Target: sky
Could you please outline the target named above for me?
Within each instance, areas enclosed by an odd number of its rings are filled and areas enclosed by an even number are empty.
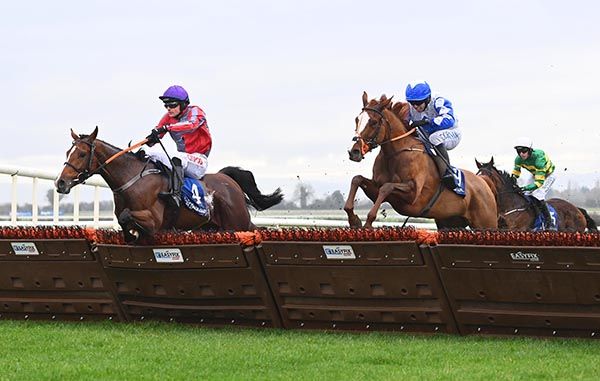
[[[69,129],[88,134],[98,125],[100,139],[121,147],[144,138],[156,124],[165,111],[157,97],[172,83],[186,87],[192,103],[205,109],[214,146],[209,159],[209,173],[230,164],[252,170],[262,191],[270,192],[280,185],[289,196],[300,181],[312,185],[317,195],[348,190],[351,178],[358,173],[370,177],[375,152],[359,164],[347,159],[364,90],[373,98],[385,94],[403,101],[406,84],[416,79],[426,79],[436,93],[452,101],[464,138],[450,154],[453,164],[475,172],[475,158],[486,162],[492,155],[500,168],[511,169],[515,154],[512,147],[519,136],[531,136],[535,147],[545,150],[557,167],[558,189],[570,183],[592,186],[600,176],[600,123],[597,115],[600,110],[600,3],[591,1],[465,1],[290,1],[71,1],[0,1],[0,86],[0,104],[3,110],[1,163],[60,172],[71,141]]]

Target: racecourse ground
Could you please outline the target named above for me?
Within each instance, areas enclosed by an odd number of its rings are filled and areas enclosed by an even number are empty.
[[[31,380],[93,380],[102,379],[125,380],[135,379],[154,380],[431,380],[439,379],[468,380],[596,380],[600,371],[600,342],[594,340],[519,338],[463,337],[442,335],[424,336],[390,333],[352,333],[292,331],[273,329],[209,329],[186,325],[159,323],[130,324],[100,323],[64,323],[0,321],[0,380],[26,379]]]

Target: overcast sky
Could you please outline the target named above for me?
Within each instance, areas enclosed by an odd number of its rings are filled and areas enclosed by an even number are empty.
[[[360,165],[349,161],[347,153],[354,130],[354,117],[360,112],[362,91],[366,90],[371,98],[386,94],[403,100],[407,81],[426,78],[435,92],[451,100],[463,130],[463,142],[449,154],[454,164],[474,171],[474,158],[487,161],[492,154],[501,168],[510,169],[514,158],[513,141],[521,134],[534,138],[534,146],[546,150],[558,168],[559,186],[576,177],[582,185],[600,177],[600,74],[600,3],[593,1],[386,1],[111,1],[1,1],[0,6],[0,73],[3,140],[0,163],[60,171],[71,141],[69,129],[88,134],[98,125],[100,138],[118,146],[143,139],[165,111],[157,97],[171,84],[180,84],[189,91],[192,102],[206,111],[214,143],[209,166],[210,173],[228,165],[238,165],[253,171],[263,192],[281,184],[289,195],[299,179],[312,184],[318,194],[340,189],[346,193],[352,176],[359,173],[370,177],[373,155]]]

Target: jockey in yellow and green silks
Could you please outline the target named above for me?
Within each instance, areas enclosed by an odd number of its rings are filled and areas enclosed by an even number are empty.
[[[548,230],[556,230],[545,201],[546,196],[555,180],[554,170],[555,166],[544,151],[540,149],[533,149],[533,144],[531,139],[523,137],[518,139],[514,147],[518,153],[515,159],[512,174],[516,178],[520,177],[522,167],[533,175],[533,182],[522,187],[522,189],[526,195],[530,195],[538,201],[540,209],[549,225]]]

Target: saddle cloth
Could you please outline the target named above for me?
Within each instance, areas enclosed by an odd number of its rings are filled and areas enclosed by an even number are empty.
[[[543,214],[541,213],[536,216],[536,217],[533,224],[533,231],[539,231],[546,230],[547,222],[544,218]],[[559,219],[558,214],[555,209],[551,204],[547,203],[546,204],[550,213],[550,217],[553,221],[555,227],[558,227]],[[531,200],[530,203],[532,202]]]
[[[183,202],[186,207],[190,210],[204,217],[209,217],[209,206],[205,196],[204,188],[199,180],[194,178],[185,177],[182,187],[181,193]]]

